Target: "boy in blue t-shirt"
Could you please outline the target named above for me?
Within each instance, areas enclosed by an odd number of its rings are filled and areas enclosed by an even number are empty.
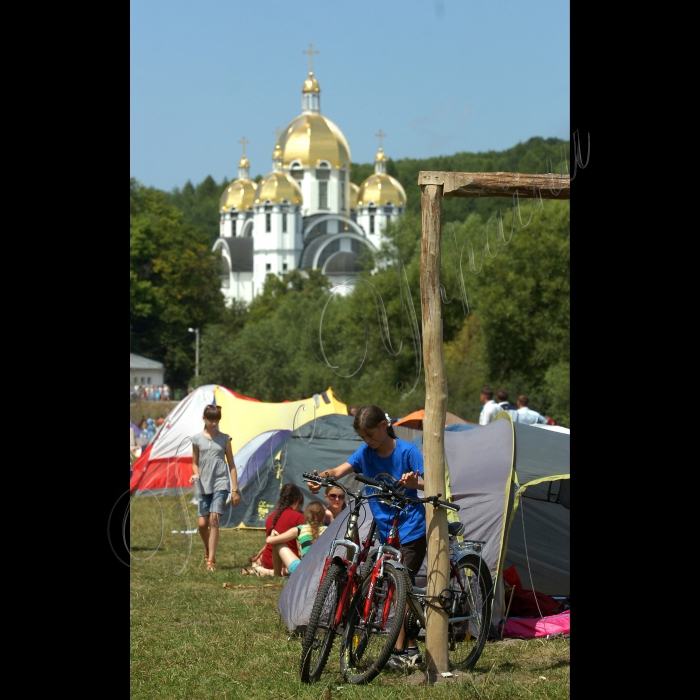
[[[390,481],[405,487],[405,495],[418,498],[417,489],[424,490],[423,469],[423,457],[417,446],[397,438],[391,425],[391,419],[382,409],[375,405],[360,406],[355,415],[353,426],[356,432],[366,443],[342,464],[335,468],[324,471],[322,475],[337,478],[356,472],[374,479],[385,477]],[[410,504],[399,524],[399,534],[404,561],[413,583],[426,554],[426,530],[425,509],[423,504]],[[394,653],[386,668],[397,669],[422,663],[422,658],[417,646],[417,639],[409,639],[407,649],[403,651],[404,631],[402,626]],[[391,507],[374,498],[369,503],[376,523],[379,537],[382,542],[387,541],[393,513]],[[306,482],[312,493],[318,493],[320,485]]]

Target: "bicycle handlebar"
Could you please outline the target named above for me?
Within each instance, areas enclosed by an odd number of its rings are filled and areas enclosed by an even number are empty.
[[[400,493],[394,486],[384,481],[380,481],[355,473],[355,479],[380,491],[375,497],[390,496],[395,499],[407,503],[429,503],[435,507],[442,507],[448,510],[456,511],[460,511],[460,505],[438,500],[441,494],[420,499],[413,498]],[[352,494],[345,486],[333,477],[325,477],[308,473],[302,473],[304,479],[320,485],[328,485],[340,488],[347,493]]]
[[[368,485],[376,487],[381,488],[383,484],[381,482],[365,476],[362,474],[355,473],[355,479],[359,481]]]

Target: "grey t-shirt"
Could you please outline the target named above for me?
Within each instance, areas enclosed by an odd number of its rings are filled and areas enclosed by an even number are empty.
[[[212,440],[200,433],[195,434],[192,438],[192,444],[197,446],[199,453],[198,465],[201,484],[205,494],[210,494],[216,491],[230,491],[231,485],[229,474],[230,470],[225,458],[225,448],[232,438],[223,432],[218,432]]]

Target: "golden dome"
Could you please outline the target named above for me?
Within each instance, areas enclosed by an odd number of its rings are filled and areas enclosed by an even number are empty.
[[[280,143],[283,153],[283,167],[288,167],[292,161],[297,160],[301,162],[303,167],[316,167],[319,161],[327,160],[333,168],[340,168],[345,164],[349,169],[351,160],[349,146],[342,132],[331,120],[318,113],[301,114],[287,126],[280,138]]]
[[[281,158],[282,158],[282,151],[278,142],[275,147],[272,157],[274,161],[276,161]]]
[[[376,155],[375,159],[375,163],[378,162],[386,162],[387,160],[385,153],[383,151],[382,147],[379,147],[379,150]]]
[[[311,70],[308,76],[303,85],[302,93],[320,93],[320,88],[318,82],[313,76],[313,72]]]
[[[406,194],[401,184],[393,177],[385,173],[375,173],[367,178],[362,184],[359,189],[357,202],[357,206],[364,206],[372,202],[375,206],[384,206],[390,202],[397,206],[404,206],[406,202]]]
[[[249,168],[250,164],[246,156],[244,154],[238,164],[239,169],[240,168]]]
[[[227,211],[233,207],[239,210],[244,210],[250,208],[254,203],[257,184],[251,180],[245,179],[236,179],[225,189],[220,198],[220,212]]]
[[[350,182],[350,208],[356,210],[357,206],[359,191],[359,186],[354,183]]]
[[[282,171],[275,171],[265,176],[260,182],[255,193],[255,203],[258,204],[268,200],[272,203],[279,203],[286,199],[293,204],[297,204],[303,202],[302,192],[298,184],[292,178]]]

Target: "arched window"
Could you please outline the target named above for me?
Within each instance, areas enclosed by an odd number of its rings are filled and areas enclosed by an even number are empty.
[[[329,180],[331,171],[330,164],[326,161],[321,161],[317,164],[316,171],[316,178],[319,180]]]
[[[302,181],[304,176],[304,172],[303,167],[300,161],[296,160],[290,163],[290,173],[293,178],[298,182]]]

